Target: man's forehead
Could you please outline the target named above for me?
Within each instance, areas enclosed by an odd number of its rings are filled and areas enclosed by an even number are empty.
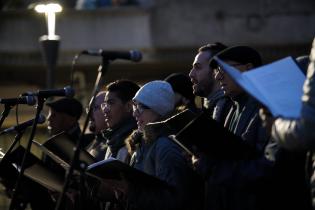
[[[49,114],[53,114],[55,116],[60,116],[66,114],[62,112],[60,112],[52,108],[49,108],[48,112]]]
[[[199,52],[195,57],[194,63],[199,63],[208,62],[210,60],[211,56],[211,52],[207,51],[201,51],[203,52]]]
[[[105,96],[104,99],[105,101],[110,100],[120,99],[119,98],[117,93],[112,91],[108,91]]]
[[[105,94],[100,94],[102,95],[98,95],[95,99],[95,102],[98,103],[99,102],[103,102],[105,97]]]

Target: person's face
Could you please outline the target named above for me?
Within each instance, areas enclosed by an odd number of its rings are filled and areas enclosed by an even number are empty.
[[[67,130],[69,127],[68,123],[67,125],[68,120],[66,114],[58,112],[50,108],[49,109],[49,110],[47,118],[47,126],[49,133],[52,135],[59,133],[63,131],[67,131]]]
[[[135,102],[134,101],[133,108],[133,115],[135,118],[137,122],[138,130],[143,131],[145,125],[149,123],[157,121],[160,117],[160,115],[153,111],[148,107],[142,104]]]
[[[125,120],[132,116],[132,101],[128,101],[127,103],[123,103],[123,101],[119,98],[115,92],[107,92],[104,99],[104,103],[102,105],[102,110],[104,114],[105,120],[109,128],[112,128],[121,123]]]
[[[225,73],[221,67],[217,67],[214,71],[215,71],[215,78],[219,83],[220,86],[223,91],[225,96],[234,97],[242,93],[243,91],[243,89],[235,83],[229,75]],[[242,72],[246,71],[252,67],[252,65],[250,64],[242,64],[232,61],[223,61],[226,63],[236,68]]]
[[[203,52],[199,52],[196,56],[192,66],[192,68],[189,74],[189,76],[193,84],[193,93],[196,95],[204,97],[208,96],[212,91],[214,84],[213,71],[209,67],[209,60],[211,56],[210,52],[209,51],[205,51]]]
[[[101,105],[104,101],[105,93],[102,93],[95,98],[94,105],[95,106],[91,107],[92,110],[90,124],[89,126],[91,131],[98,133],[103,130],[107,128],[107,125],[105,121],[105,117],[102,111],[101,106]]]

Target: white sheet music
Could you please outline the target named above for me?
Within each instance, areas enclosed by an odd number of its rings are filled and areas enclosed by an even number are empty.
[[[242,73],[237,69],[223,62],[223,61],[216,57],[215,60],[222,66],[223,70],[231,76],[235,82],[239,84],[242,88],[268,108],[274,116],[280,116],[292,118],[299,118],[302,105],[301,97],[303,93],[303,86],[305,79],[305,77],[302,72],[291,57],[285,58],[264,66]],[[240,72],[237,74],[234,72]]]

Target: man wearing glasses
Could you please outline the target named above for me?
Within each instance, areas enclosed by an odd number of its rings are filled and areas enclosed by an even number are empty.
[[[103,131],[107,129],[107,125],[105,121],[105,117],[102,111],[101,106],[101,105],[104,101],[106,91],[101,91],[96,95],[93,107],[91,107],[91,115],[89,123],[89,129],[91,133],[85,135],[86,138],[88,138],[92,139],[91,144],[87,146],[87,151],[94,157],[96,161],[100,161],[104,159],[107,147],[106,143],[106,139],[103,138],[102,133]]]
[[[220,87],[224,94],[232,100],[233,104],[224,122],[224,126],[236,135],[242,137],[243,141],[247,143],[256,151],[259,158],[255,159],[234,160],[222,161],[214,161],[212,173],[208,179],[209,189],[209,194],[207,204],[207,209],[264,209],[265,200],[259,200],[266,196],[263,186],[261,182],[267,175],[271,168],[271,163],[263,158],[264,147],[268,141],[268,138],[265,131],[262,127],[258,114],[260,104],[253,99],[226,74],[218,65],[213,58],[209,65],[214,70],[215,78],[219,83]],[[245,46],[236,46],[225,49],[216,56],[228,64],[233,66],[243,73],[261,65],[262,63],[260,54],[252,48]]]

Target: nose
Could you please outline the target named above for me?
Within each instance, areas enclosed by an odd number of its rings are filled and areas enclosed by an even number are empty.
[[[194,68],[192,68],[189,73],[189,76],[192,80],[194,73]]]

